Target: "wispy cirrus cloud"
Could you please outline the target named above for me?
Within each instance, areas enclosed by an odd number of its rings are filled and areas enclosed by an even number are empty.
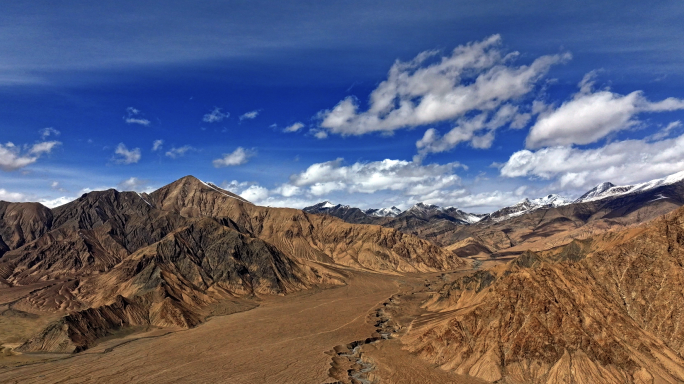
[[[172,147],[170,150],[165,153],[165,156],[175,159],[181,157],[185,156],[186,153],[192,151],[196,151],[197,149],[189,145],[184,145],[186,146],[176,147]]]
[[[259,115],[260,111],[258,110],[252,110],[254,111],[247,112],[241,115],[239,118],[240,121],[246,120],[250,120],[254,119]]]
[[[47,127],[40,130],[39,132],[41,135],[42,140],[46,140],[48,137],[53,136],[58,136],[62,133],[60,131],[51,127]]]
[[[163,140],[159,139],[155,140],[154,139],[152,146],[152,151],[155,152],[162,149],[164,142]]]
[[[204,115],[202,119],[203,122],[212,123],[220,122],[229,117],[230,113],[226,112],[222,112],[222,108],[216,107],[212,110],[212,111]]]
[[[305,125],[301,122],[296,122],[282,130],[287,133],[297,132],[303,128],[304,126]]]
[[[127,124],[135,124],[145,126],[151,125],[151,121],[147,119],[142,117],[142,112],[134,107],[128,107],[126,110],[126,114],[123,118]]]

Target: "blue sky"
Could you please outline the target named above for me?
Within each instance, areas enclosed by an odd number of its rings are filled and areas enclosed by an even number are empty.
[[[301,207],[324,200],[364,207],[407,206],[422,201],[479,213],[552,192],[574,197],[601,181],[624,184],[644,181],[684,170],[684,46],[680,40],[684,7],[680,2],[559,2],[493,1],[488,3],[457,1],[345,1],[119,2],[110,5],[91,2],[3,2],[0,17],[0,201],[40,201],[53,207],[94,189],[151,191],[189,173],[222,186],[262,205]]]

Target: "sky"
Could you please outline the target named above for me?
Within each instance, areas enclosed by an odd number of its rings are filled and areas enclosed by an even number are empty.
[[[222,1],[17,2],[0,1],[0,201],[37,201],[54,208],[90,191],[110,188],[149,192],[188,174],[216,184],[257,204],[301,208],[325,200],[364,208],[396,206],[406,209],[418,201],[482,213],[555,192],[572,199],[605,180],[618,184],[638,183],[684,170],[684,23],[684,3],[677,1],[556,1]]]

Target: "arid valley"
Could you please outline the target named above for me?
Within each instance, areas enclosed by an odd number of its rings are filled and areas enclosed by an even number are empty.
[[[22,1],[0,0],[0,384],[684,384],[684,56],[683,1],[383,0],[214,0]]]
[[[683,335],[684,240],[683,179],[679,174],[642,185],[595,190],[573,203],[517,206],[482,217],[470,224],[451,221],[456,239],[442,247],[409,233],[425,236],[429,231],[392,229],[397,218],[377,224],[352,224],[328,214],[256,206],[230,192],[188,176],[149,194],[110,191],[92,192],[54,211],[32,203],[2,203],[1,313],[3,345],[0,381],[22,383],[136,382],[317,383],[591,383],[676,383],[684,380]],[[445,218],[426,218],[424,205],[396,216],[414,224],[421,214],[423,228],[444,224]]]

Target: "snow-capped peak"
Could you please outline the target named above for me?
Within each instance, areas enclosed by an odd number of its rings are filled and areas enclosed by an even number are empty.
[[[388,208],[374,209],[369,209],[364,212],[365,213],[371,216],[380,217],[395,217],[401,213],[402,211],[398,208],[395,206],[393,206]]]
[[[559,195],[551,194],[543,197],[530,200],[531,199],[526,198],[515,205],[503,208],[489,215],[493,220],[498,221],[506,220],[506,219],[523,215],[541,208],[557,207],[567,205],[571,203],[571,201]]]
[[[607,191],[616,186],[609,182],[604,182],[597,185],[577,199],[576,202],[589,201],[593,200],[598,197],[602,196]]]
[[[570,204],[572,201],[561,196],[556,194],[551,194],[540,198],[529,200],[527,201],[534,207],[541,207],[550,206],[557,207]]]
[[[442,210],[439,206],[431,204],[426,204],[422,202],[418,202],[420,203],[417,203],[407,210],[408,213],[409,211],[413,212],[417,211],[422,212],[430,210]]]
[[[605,198],[629,194],[633,193],[642,192],[666,185],[670,185],[684,180],[684,171],[679,172],[663,178],[657,179],[642,183],[633,185],[616,186],[611,183],[601,183],[573,202],[576,203],[586,202],[600,200]]]
[[[320,203],[320,208],[331,208],[335,207],[335,205],[328,201],[323,201],[325,202]]]

